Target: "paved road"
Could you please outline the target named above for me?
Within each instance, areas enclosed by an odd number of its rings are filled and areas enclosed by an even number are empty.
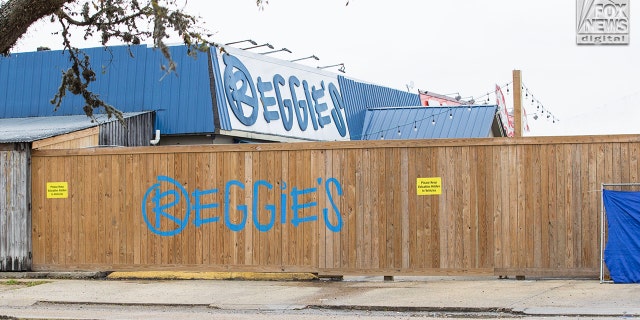
[[[235,280],[50,280],[46,283],[33,286],[0,284],[0,316],[27,318],[68,319],[254,319],[319,319],[324,318],[341,319],[438,318],[442,317],[453,318],[512,318],[516,317],[543,318],[640,317],[640,285],[600,284],[598,280],[514,280],[510,279],[443,277],[397,278],[393,281],[383,281],[381,277],[347,277],[342,281],[257,281]],[[27,278],[16,281],[32,281]]]

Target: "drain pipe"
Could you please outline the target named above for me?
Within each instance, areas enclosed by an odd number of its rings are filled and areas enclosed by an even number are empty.
[[[159,143],[160,139],[160,130],[155,130],[155,137],[154,139],[149,141],[150,144],[153,145],[157,145]]]

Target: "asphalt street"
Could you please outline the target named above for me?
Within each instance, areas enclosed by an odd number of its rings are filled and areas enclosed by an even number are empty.
[[[327,318],[340,319],[363,318],[470,318],[621,318],[640,317],[640,285],[601,283],[596,279],[530,279],[520,280],[491,277],[395,277],[393,281],[384,281],[382,277],[346,277],[341,281],[268,279],[248,280],[237,277],[233,280],[214,280],[206,273],[184,280],[129,276],[102,278],[57,279],[57,277],[21,278],[19,274],[3,273],[0,278],[0,316],[33,319],[155,319],[165,318],[206,319],[249,319],[258,317],[266,319],[314,319]]]

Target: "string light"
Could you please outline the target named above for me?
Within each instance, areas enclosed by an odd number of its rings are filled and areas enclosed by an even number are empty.
[[[418,130],[417,123],[422,122],[430,117],[432,118],[432,125],[435,125],[436,123],[435,117],[445,114],[445,112],[452,114],[452,107],[443,107],[437,108],[428,108],[432,110],[440,109],[441,111],[432,113],[424,116],[424,118],[411,120],[410,122],[403,124],[397,125],[396,128],[397,131],[394,131],[400,136],[402,136],[402,128],[409,125],[413,124],[413,129],[416,133]],[[363,133],[360,137],[366,140],[379,135],[379,140],[384,140],[388,139],[389,135],[389,131],[395,129],[390,128],[384,129],[376,132]],[[385,135],[387,136],[385,139]]]
[[[537,114],[544,115],[546,111],[546,115],[545,119],[550,120],[555,124],[555,123],[560,120],[556,118],[550,111],[546,109],[542,103],[537,99],[533,93],[531,93],[529,88],[524,84],[523,85],[523,90],[525,90],[525,96],[527,96],[530,92],[531,94],[531,104],[536,106],[536,112],[533,116],[533,120],[538,120],[540,118]]]
[[[414,132],[418,132],[417,122],[422,122],[430,117],[431,117],[431,123],[434,127],[436,124],[435,118],[447,112],[449,116],[449,119],[453,119],[452,107],[442,106],[444,107],[437,108],[441,111],[436,111],[430,114],[425,115],[425,117],[421,119],[412,119],[410,122],[396,126],[398,136],[402,136],[402,127],[409,126],[413,123],[413,128]],[[522,88],[527,97],[531,93],[532,106],[535,106],[536,113],[529,116],[532,116],[534,120],[538,120],[541,114],[547,113],[547,117],[543,118],[555,124],[558,120],[552,113],[548,111],[540,101],[536,99],[534,94],[523,84]],[[460,101],[463,105],[458,107],[463,107],[466,105],[468,111],[476,107],[470,104],[475,102],[473,95]],[[385,131],[389,137],[389,132],[392,128],[387,129],[383,129],[377,132],[368,133],[366,136],[370,137],[380,134],[379,140],[385,140]],[[491,101],[492,95],[495,96],[495,92],[489,92],[480,96],[475,96],[480,101]],[[512,82],[510,82],[500,87],[502,89],[509,93]]]
[[[533,109],[534,105],[536,113],[533,114],[533,119],[536,120],[540,118],[539,115],[543,115],[546,111],[547,116],[549,114],[549,118],[544,117],[544,119],[550,120],[555,123],[560,121],[547,109],[544,106],[535,96],[531,90],[523,83],[522,84],[521,88],[524,93],[523,101],[527,101],[531,97],[531,105]],[[510,93],[513,82],[509,82],[502,86],[500,88],[506,91],[506,95],[509,95]],[[487,97],[487,101],[490,101],[492,93],[488,93],[480,97],[481,98]]]
[[[476,100],[472,100],[474,96],[469,97],[472,99],[468,102],[473,103],[477,100],[484,100],[486,96],[486,101],[485,105],[491,102],[492,95],[493,96],[495,96],[495,92],[489,92],[483,95],[477,96],[476,95]],[[509,94],[509,84],[510,86],[512,82],[509,82],[504,85],[500,86],[500,89],[502,89],[506,90],[506,93]]]

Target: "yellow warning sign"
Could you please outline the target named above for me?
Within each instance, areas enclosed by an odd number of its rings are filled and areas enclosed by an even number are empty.
[[[442,194],[442,188],[441,177],[431,177],[429,178],[417,178],[417,195],[438,195]]]
[[[68,198],[68,183],[66,182],[47,182],[46,184],[47,194],[47,198]]]

